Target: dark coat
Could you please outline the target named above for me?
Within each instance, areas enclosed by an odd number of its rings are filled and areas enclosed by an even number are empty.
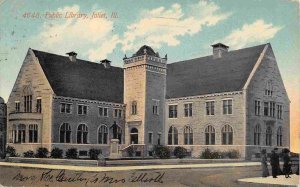
[[[279,167],[279,155],[278,154],[273,152],[270,157],[270,162],[271,166]]]

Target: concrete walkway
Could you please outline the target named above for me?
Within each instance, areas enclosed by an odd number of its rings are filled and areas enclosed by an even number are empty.
[[[90,167],[80,166],[58,165],[54,165],[38,164],[18,163],[4,162],[0,162],[0,166],[17,167],[33,168],[52,169],[61,169],[77,171],[88,171],[97,172],[116,171],[137,170],[143,170],[164,169],[179,169],[200,168],[210,168],[231,167],[241,167],[254,166],[258,166],[262,163],[256,162],[250,162],[228,163],[218,163],[202,164],[198,164],[166,165],[157,165],[135,166],[128,166],[106,167]]]
[[[278,178],[274,178],[271,176],[265,178],[261,177],[251,178],[239,179],[238,181],[242,182],[251,183],[268,184],[272,184],[288,186],[300,186],[299,183],[299,175],[297,175],[293,174],[295,175],[291,175],[290,174],[291,178],[285,178],[285,176],[283,175],[278,176]]]

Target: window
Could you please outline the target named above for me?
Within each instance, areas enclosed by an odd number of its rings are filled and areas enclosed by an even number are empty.
[[[270,79],[267,83],[265,91],[265,95],[270,96],[274,95],[273,94],[273,84],[271,80]]]
[[[28,96],[24,96],[24,111],[30,113],[32,112],[32,95],[26,95]]]
[[[160,145],[161,143],[161,133],[156,134],[158,135],[157,144]]]
[[[78,114],[81,115],[87,115],[87,110],[88,106],[84,105],[78,105]]]
[[[277,105],[277,117],[278,119],[282,119],[282,107],[283,109],[282,105]]]
[[[214,101],[209,101],[207,102],[206,103],[206,115],[214,115]]]
[[[121,118],[122,116],[122,110],[120,109],[114,109],[114,117],[117,118]]]
[[[185,126],[184,129],[184,144],[187,145],[193,145],[193,131],[191,127],[189,126]]]
[[[15,112],[20,112],[20,103],[21,102],[17,101],[15,103]]]
[[[101,125],[98,130],[98,144],[107,144],[108,142],[108,129],[106,125]]]
[[[187,103],[189,104],[184,104],[184,116],[187,117],[191,117],[192,115],[192,103]]]
[[[23,124],[19,124],[18,129],[18,136],[17,143],[25,143],[26,141],[26,126]]]
[[[256,116],[260,116],[261,104],[261,102],[257,100],[255,100],[255,114]]]
[[[17,139],[17,128],[15,124],[13,124],[11,134],[11,142],[13,143],[17,143],[18,142]]]
[[[100,107],[99,108],[99,115],[103,117],[108,117],[108,108]]]
[[[177,105],[169,105],[169,118],[177,118]]]
[[[29,142],[32,143],[37,143],[38,141],[38,125],[36,124],[31,124],[33,125],[29,125]]]
[[[282,146],[282,129],[280,126],[277,131],[277,146]]]
[[[43,112],[42,111],[42,99],[41,98],[37,98],[36,108],[36,112],[39,113]]]
[[[272,130],[270,126],[268,126],[266,130],[266,144],[267,146],[271,146],[272,144]]]
[[[137,102],[135,101],[133,101],[131,107],[131,113],[132,115],[136,115],[137,113]]]
[[[71,112],[71,108],[72,104],[62,103],[60,103],[60,111],[61,113],[65,113],[70,114]]]
[[[153,100],[153,107],[152,111],[154,115],[159,115],[159,100]]]
[[[70,123],[63,123],[60,128],[60,143],[71,143],[71,128],[69,124]]]
[[[77,133],[77,143],[80,144],[87,144],[88,140],[87,142],[88,138],[88,128],[85,124],[81,124],[78,126]]]
[[[260,125],[258,123],[255,127],[254,132],[254,145],[260,145],[261,131]]]
[[[270,102],[269,104],[270,108],[270,112],[269,113],[271,117],[275,117],[275,102]]]
[[[233,143],[233,130],[231,126],[229,125],[225,125],[222,129],[222,144],[225,145],[232,145]]]
[[[168,134],[168,145],[178,145],[178,132],[177,128],[176,128],[173,126],[172,125],[169,129]]]
[[[232,114],[232,99],[228,99],[230,100],[223,100],[223,114],[226,114],[224,115],[228,114]]]
[[[206,127],[205,132],[205,144],[208,145],[215,145],[215,130],[213,126],[210,125]]]
[[[269,103],[268,102],[264,102],[264,116],[268,116],[269,114]]]
[[[149,144],[153,144],[153,134],[154,133],[150,132],[148,134],[148,142]]]

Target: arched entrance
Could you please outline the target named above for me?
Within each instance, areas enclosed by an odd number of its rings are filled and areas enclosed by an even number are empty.
[[[130,143],[133,144],[138,144],[138,130],[136,128],[132,128],[130,132]]]

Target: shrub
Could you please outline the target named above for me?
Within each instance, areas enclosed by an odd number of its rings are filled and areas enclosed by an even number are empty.
[[[156,156],[160,158],[161,159],[166,159],[170,158],[170,152],[169,148],[165,146],[164,146],[159,145],[155,146],[153,151],[155,155]]]
[[[18,155],[17,156],[15,148],[11,146],[7,146],[6,151],[6,152],[9,156],[10,157],[17,157]]]
[[[63,150],[55,147],[56,148],[52,149],[51,153],[51,157],[54,158],[63,158]]]
[[[180,158],[181,159],[187,156],[187,149],[183,147],[177,146],[179,147],[175,147],[174,152],[174,156],[175,154],[176,158]]]
[[[226,152],[228,157],[228,158],[233,159],[235,159],[240,158],[240,154],[239,151],[235,150],[230,150]]]
[[[207,148],[201,153],[200,158],[203,159],[219,159],[221,157],[221,153],[217,151],[211,151],[211,150]]]
[[[28,151],[23,153],[24,157],[29,158],[34,158],[34,152],[31,150]]]
[[[47,158],[49,152],[47,148],[46,148],[41,147],[37,149],[35,156],[37,158]]]
[[[90,159],[94,160],[98,160],[99,153],[100,155],[102,153],[101,149],[90,149],[89,152]]]
[[[71,148],[67,150],[66,154],[66,158],[71,159],[77,159],[78,157],[78,152],[76,148]]]

